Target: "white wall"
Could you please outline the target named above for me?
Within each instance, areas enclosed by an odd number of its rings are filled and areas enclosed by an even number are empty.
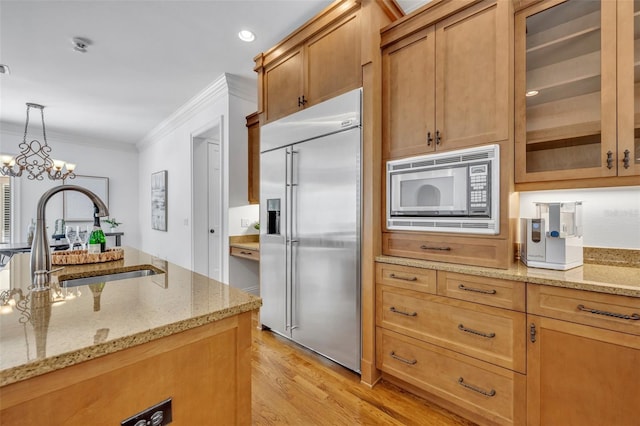
[[[520,217],[535,217],[535,209],[534,202],[559,201],[583,201],[583,210],[584,246],[592,247],[640,249],[640,186],[626,187],[544,191],[520,192]]]
[[[246,235],[259,234],[259,230],[254,228],[254,224],[259,221],[259,204],[254,204],[252,205],[248,205],[231,208],[229,210],[229,235]],[[242,226],[242,219],[246,219],[249,225],[248,227]]]
[[[142,250],[170,261],[188,269],[192,269],[192,204],[191,138],[218,123],[222,116],[223,139],[222,144],[223,184],[223,251],[228,254],[229,224],[241,221],[229,207],[240,207],[247,204],[247,133],[245,117],[256,110],[255,82],[225,74],[175,113],[139,143],[139,200],[141,243]],[[168,208],[167,232],[151,230],[150,215],[150,174],[160,170],[168,170],[167,202]],[[223,281],[232,283],[227,254],[224,258]]]
[[[105,177],[109,178],[109,208],[111,216],[123,223],[117,230],[125,233],[122,240],[123,245],[138,247],[139,243],[138,220],[138,174],[137,170],[138,156],[135,146],[116,142],[105,142],[103,146],[88,143],[73,137],[47,132],[47,140],[52,150],[50,154],[53,158],[60,159],[77,164],[76,174],[80,175]],[[47,190],[55,186],[61,185],[62,181],[52,181],[45,177],[42,181],[29,180],[25,175],[19,178],[13,178],[12,182],[17,202],[14,219],[15,227],[13,242],[26,242],[27,228],[31,219],[36,217],[36,205],[41,195]],[[18,145],[22,140],[23,134],[3,124],[0,134],[0,152],[14,154],[18,153]],[[63,217],[63,193],[58,193],[52,197],[47,205],[46,214],[49,236],[53,233],[55,220]],[[108,225],[104,224],[103,229],[108,230]],[[73,184],[72,179],[67,182]],[[92,212],[87,213],[92,217]]]

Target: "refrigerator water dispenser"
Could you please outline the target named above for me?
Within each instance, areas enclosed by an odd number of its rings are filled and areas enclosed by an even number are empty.
[[[281,199],[267,199],[267,234],[274,235],[280,235],[280,218],[281,216],[280,211]]]

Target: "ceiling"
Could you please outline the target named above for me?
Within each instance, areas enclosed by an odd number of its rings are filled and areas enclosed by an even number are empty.
[[[327,6],[332,0],[202,0],[198,1],[178,0],[84,0],[66,1],[0,0],[0,63],[10,66],[11,74],[0,74],[0,122],[3,132],[23,133],[27,101],[43,104],[48,135],[66,135],[70,141],[89,144],[135,144],[171,114],[225,73],[233,74],[255,80],[253,57],[271,47]],[[83,37],[92,41],[85,54],[73,51],[72,37]],[[236,34],[242,29],[251,29],[257,36],[251,44],[240,41]],[[0,141],[0,151],[16,153],[16,141]]]

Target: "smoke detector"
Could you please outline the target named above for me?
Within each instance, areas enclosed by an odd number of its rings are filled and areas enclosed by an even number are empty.
[[[74,37],[71,41],[74,50],[78,52],[84,53],[87,51],[87,47],[92,44],[90,40],[85,38],[78,37]]]

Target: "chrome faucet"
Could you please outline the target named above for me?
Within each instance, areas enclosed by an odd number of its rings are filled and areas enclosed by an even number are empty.
[[[33,284],[32,290],[36,291],[49,289],[51,266],[51,262],[50,249],[46,233],[45,212],[46,205],[50,198],[58,192],[67,191],[76,191],[85,194],[93,203],[97,211],[98,216],[102,217],[109,215],[108,209],[102,200],[95,194],[86,188],[74,185],[62,185],[53,188],[44,193],[40,198],[37,205],[36,220],[36,224],[31,251],[30,264],[32,284]]]

